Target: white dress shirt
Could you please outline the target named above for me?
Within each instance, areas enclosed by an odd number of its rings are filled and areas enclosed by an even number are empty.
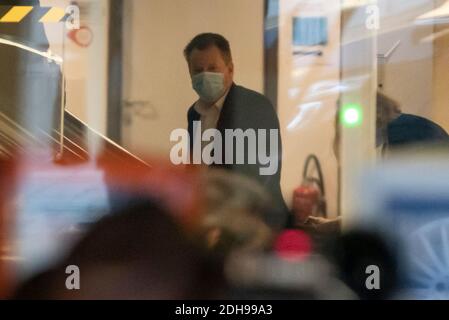
[[[228,95],[229,89],[218,101],[211,105],[209,105],[200,100],[195,103],[194,108],[200,115],[201,127],[201,137],[205,131],[209,129],[216,129],[219,118],[225,101]],[[201,150],[203,150],[205,146],[211,142],[203,141],[201,143],[202,147]],[[194,135],[197,137],[200,135]]]
[[[199,99],[195,104],[194,109],[200,114],[201,118],[202,134],[205,130],[216,128],[223,105],[229,92],[229,89],[218,101],[211,105],[208,105]]]

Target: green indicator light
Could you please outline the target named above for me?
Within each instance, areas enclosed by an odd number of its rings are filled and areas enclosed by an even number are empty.
[[[341,114],[341,120],[343,124],[347,127],[354,127],[359,126],[362,122],[362,111],[360,106],[359,105],[351,104],[353,105],[348,105],[343,107]]]

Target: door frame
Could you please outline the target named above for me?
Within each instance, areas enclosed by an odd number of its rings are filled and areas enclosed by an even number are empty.
[[[123,28],[124,0],[110,0],[110,6],[108,38],[108,58],[107,67],[108,73],[107,96],[107,137],[120,145],[122,142],[122,107],[123,95],[122,91],[123,85]]]

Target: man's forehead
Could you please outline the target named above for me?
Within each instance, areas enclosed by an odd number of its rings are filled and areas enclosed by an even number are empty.
[[[202,50],[196,49],[193,50],[190,56],[190,61],[193,63],[203,63],[208,62],[208,63],[212,62],[216,62],[221,60],[224,61],[224,60],[220,51],[217,47],[213,46],[211,46],[207,48]]]

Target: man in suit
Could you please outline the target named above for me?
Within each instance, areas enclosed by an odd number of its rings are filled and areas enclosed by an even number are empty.
[[[248,161],[250,148],[247,139],[243,164],[233,161],[231,165],[226,161],[221,161],[217,166],[239,173],[254,179],[266,188],[272,196],[275,206],[279,210],[268,219],[267,223],[273,227],[278,228],[284,227],[287,221],[288,211],[282,196],[280,185],[282,150],[278,117],[270,101],[263,95],[235,84],[233,80],[234,68],[229,42],[221,35],[210,33],[204,33],[196,36],[185,48],[184,53],[188,65],[193,87],[200,98],[188,110],[188,129],[190,137],[190,146],[192,150],[195,143],[200,143],[194,139],[202,134],[194,133],[195,123],[200,123],[202,133],[209,129],[217,129],[222,138],[226,136],[225,130],[236,130],[240,129],[244,131],[251,129],[256,131],[265,130],[266,134],[265,138],[257,136],[258,153],[263,152],[259,149],[261,144],[265,144],[265,151],[270,150],[270,132],[277,131],[276,172],[270,175],[261,175],[261,169],[265,167],[261,162],[259,157],[255,164]],[[225,160],[227,152],[232,152],[235,161],[237,156],[235,145],[231,151],[223,145],[220,153]]]

